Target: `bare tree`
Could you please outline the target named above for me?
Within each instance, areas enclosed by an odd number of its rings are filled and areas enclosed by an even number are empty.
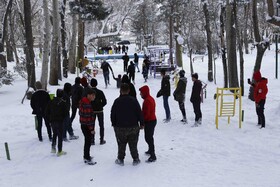
[[[25,50],[26,58],[26,65],[28,76],[28,86],[34,88],[35,88],[35,82],[36,78],[35,69],[35,63],[34,58],[35,56],[33,48],[33,38],[31,20],[31,5],[30,0],[24,0],[24,18],[25,30],[26,46]]]
[[[69,62],[68,66],[70,73],[74,74],[76,69],[76,48],[77,40],[76,42],[77,28],[77,17],[74,13],[72,16],[72,30],[70,43],[69,48]]]
[[[48,69],[50,50],[50,41],[51,37],[50,30],[51,26],[50,24],[50,20],[48,4],[48,0],[43,0],[43,4],[44,22],[44,33],[43,50],[43,56],[42,65],[41,78],[41,82],[44,89],[47,90],[48,78]]]
[[[50,67],[50,75],[49,84],[52,85],[58,85],[59,74],[59,70],[58,66],[59,66],[58,62],[58,58],[60,58],[59,49],[59,43],[58,45],[59,39],[59,33],[60,29],[59,25],[60,21],[58,7],[58,0],[54,0],[52,1],[53,11],[53,20],[56,20],[54,21],[53,22],[53,28],[52,37],[51,48]]]

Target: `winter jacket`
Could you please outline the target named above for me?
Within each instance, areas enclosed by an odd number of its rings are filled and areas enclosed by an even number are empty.
[[[147,122],[156,120],[156,104],[154,98],[150,95],[150,91],[148,86],[144,86],[139,89],[141,93],[141,95],[144,100],[142,106],[142,112],[144,120],[144,122]]]
[[[185,95],[187,83],[187,78],[185,77],[180,77],[179,81],[178,82],[177,86],[174,92],[173,91],[174,99],[179,102],[184,102],[185,100]]]
[[[170,96],[170,91],[171,93],[170,87],[170,83],[169,79],[170,79],[169,75],[164,75],[161,82],[161,88],[158,93],[157,96],[157,97],[164,96]]]
[[[67,109],[66,101],[61,98],[57,97],[54,98],[54,99],[50,101],[46,109],[46,116],[48,120],[52,123],[53,122],[63,122],[63,121],[68,114],[70,112]]]
[[[95,98],[92,102],[91,100],[91,103],[93,110],[94,113],[98,113],[103,112],[103,108],[107,103],[106,97],[105,96],[103,92],[103,91],[100,90],[96,88],[91,88],[95,91],[96,95],[95,93]]]
[[[133,97],[129,95],[122,95],[116,99],[113,104],[111,109],[111,113],[110,118],[111,116],[111,122],[113,127],[130,128],[139,127],[139,122],[142,127],[143,125],[143,118],[140,105],[139,104],[137,100]]]
[[[201,102],[201,96],[202,84],[200,80],[195,80],[192,88],[192,91],[190,100],[192,103],[197,102]]]
[[[94,122],[93,111],[92,106],[90,101],[87,97],[83,97],[81,100],[79,109],[80,121],[81,125],[86,125],[89,129],[90,130],[94,130]]]
[[[122,83],[125,83],[129,85],[130,90],[129,95],[135,98],[136,98],[136,91],[134,86],[130,81],[127,75],[123,75],[122,79]]]
[[[130,75],[135,74],[135,65],[132,63],[130,63],[129,67],[128,65],[127,74]]]
[[[134,63],[138,63],[139,61],[139,57],[135,52],[134,57]]]
[[[78,83],[77,83],[73,85],[71,91],[72,98],[71,96],[72,102],[72,106],[77,108],[79,107],[79,103],[82,97],[83,89],[83,87]]]
[[[35,114],[40,116],[44,116],[45,115],[45,111],[48,104],[50,100],[50,97],[48,93],[44,90],[38,90],[32,95],[31,99],[30,104],[33,110],[32,114]]]
[[[127,55],[123,55],[125,56],[122,56],[123,61],[126,63],[130,62],[129,61],[129,56]]]
[[[109,68],[112,72],[112,69],[109,63],[105,61],[101,64],[101,69],[103,70],[103,74],[105,72],[109,72]]]
[[[262,100],[266,99],[266,94],[267,96],[268,90],[267,86],[268,80],[266,78],[262,77],[261,76],[260,72],[258,71],[254,73],[253,77],[256,82],[254,85],[254,99],[256,104],[257,102],[257,104]]]

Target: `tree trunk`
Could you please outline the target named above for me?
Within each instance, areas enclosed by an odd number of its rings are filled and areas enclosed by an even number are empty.
[[[207,3],[204,3],[203,6],[203,10],[205,18],[206,25],[205,26],[206,33],[207,37],[207,42],[208,58],[208,81],[212,82],[213,80],[213,56],[212,43],[212,39],[210,25],[210,20],[209,13],[207,5]]]
[[[80,17],[78,24],[78,53],[77,60],[78,62],[82,62],[84,58],[84,26],[85,26],[83,21],[82,21]]]
[[[229,0],[227,0],[227,8],[226,14],[227,18],[226,33],[227,45],[228,63],[229,83],[229,87],[234,88],[239,87],[238,78],[237,67],[237,63],[236,44],[236,34],[235,23],[235,19],[232,6],[229,4]]]
[[[50,68],[50,75],[49,84],[52,85],[58,85],[58,51],[59,33],[60,29],[59,28],[59,19],[58,4],[58,0],[54,0],[52,1],[53,7],[53,20],[55,20],[53,23],[53,30],[51,47],[51,51]]]
[[[48,80],[48,72],[49,74],[48,68],[49,64],[50,46],[50,38],[51,40],[50,27],[51,27],[49,18],[48,1],[49,0],[43,0],[44,21],[44,33],[43,50],[42,68],[41,75],[41,79],[42,87],[46,90],[47,90]]]
[[[1,67],[3,68],[7,68],[7,63],[5,54],[3,53],[4,51],[4,43],[6,39],[7,29],[7,22],[8,16],[11,12],[12,4],[13,0],[9,0],[8,5],[7,3],[7,7],[4,14],[3,18],[2,35],[2,40],[0,42],[0,57]]]
[[[62,62],[63,68],[63,75],[66,79],[68,77],[67,73],[68,69],[68,61],[67,57],[66,40],[66,35],[65,18],[65,12],[66,0],[63,0],[63,3],[61,7],[61,14],[60,12],[61,18],[61,45],[62,49],[63,63]]]
[[[33,49],[33,38],[31,20],[31,5],[30,0],[24,0],[24,18],[25,28],[26,44],[26,48],[25,52],[26,56],[26,65],[28,77],[28,87],[31,87],[35,89],[35,79],[36,81],[35,66],[34,57],[35,57]]]
[[[173,22],[173,18],[171,14],[169,17],[169,47],[170,51],[169,60],[172,67],[174,65],[173,58],[173,25],[174,27]],[[171,12],[173,12],[173,8],[174,9],[172,5],[171,7]]]
[[[194,72],[193,66],[192,55],[192,51],[194,50],[190,49],[189,53],[190,57],[190,66],[191,76]]]
[[[245,22],[243,35],[244,46],[245,50],[245,54],[249,54],[249,47],[248,36],[247,32],[248,28],[249,12],[250,11],[249,4],[246,3],[244,6],[244,16],[245,14],[244,18]]]
[[[244,96],[244,61],[242,44],[242,40],[241,35],[242,31],[240,27],[239,28],[239,24],[238,19],[235,19],[236,30],[237,36],[237,41],[239,54],[240,68],[240,83],[241,91],[241,95]],[[233,11],[235,16],[233,17],[237,18],[238,13],[237,11],[236,4]]]
[[[74,74],[75,73],[77,64],[75,63],[77,62],[76,59],[76,43],[77,27],[77,19],[76,15],[73,15],[72,18],[72,33],[69,49],[69,69],[70,73]]]
[[[19,64],[19,59],[17,51],[17,45],[15,41],[14,34],[14,32],[15,28],[14,30],[15,19],[15,15],[14,13],[11,17],[10,23],[10,27],[11,33],[10,31],[11,39],[11,44],[13,52],[15,56],[16,62],[16,64]]]
[[[224,20],[225,10],[226,10],[224,6],[221,6],[220,23],[220,33],[221,45],[222,61],[223,66],[224,80],[224,88],[228,88],[228,78],[227,65],[226,52],[225,35],[224,37],[225,27]]]

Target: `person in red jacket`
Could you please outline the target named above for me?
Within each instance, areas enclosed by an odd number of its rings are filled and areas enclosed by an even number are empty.
[[[256,108],[256,112],[258,116],[258,125],[261,125],[260,129],[261,128],[265,128],[265,123],[264,106],[266,101],[266,97],[268,90],[267,85],[268,81],[266,78],[262,77],[260,71],[256,71],[253,75],[253,80],[254,78],[255,82],[254,84],[250,84],[254,87],[254,97]]]
[[[82,98],[80,102],[79,113],[80,117],[81,129],[83,133],[85,138],[84,147],[84,161],[86,164],[93,165],[97,163],[95,162],[94,161],[93,163],[92,158],[90,155],[90,149],[92,140],[92,136],[95,132],[94,127],[94,122],[93,111],[91,103],[95,98],[95,91],[92,89],[90,88],[86,90],[86,96]]]
[[[154,98],[150,95],[150,91],[148,86],[146,85],[139,89],[141,97],[144,99],[142,106],[142,111],[144,119],[144,125],[145,141],[147,142],[149,149],[145,153],[151,156],[149,158],[146,162],[152,162],[156,161],[155,149],[154,142],[154,138],[153,138],[155,127],[157,123],[156,114],[155,115],[156,109],[156,104]]]

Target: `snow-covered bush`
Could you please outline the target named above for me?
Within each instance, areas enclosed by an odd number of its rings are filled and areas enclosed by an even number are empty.
[[[4,68],[0,68],[0,86],[1,88],[3,84],[6,85],[12,85],[12,83],[14,80],[14,74],[10,71]]]

